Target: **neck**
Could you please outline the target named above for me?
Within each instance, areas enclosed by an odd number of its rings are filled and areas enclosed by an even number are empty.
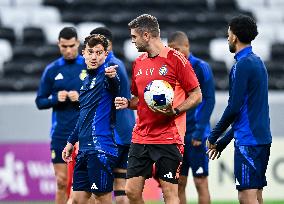
[[[153,41],[149,43],[148,51],[147,52],[149,57],[154,57],[160,54],[160,53],[165,46],[164,45],[160,38],[155,38],[150,41]]]
[[[236,46],[236,52],[234,53],[237,53],[241,50],[251,45],[251,44],[238,43]]]

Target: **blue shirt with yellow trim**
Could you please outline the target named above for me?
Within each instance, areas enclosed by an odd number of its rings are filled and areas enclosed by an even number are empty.
[[[82,56],[78,55],[75,60],[66,60],[62,57],[54,61],[47,66],[44,71],[41,79],[35,102],[39,110],[40,109],[47,109],[52,108],[52,124],[50,134],[52,140],[56,140],[56,144],[60,145],[64,147],[66,144],[66,140],[73,130],[76,124],[79,114],[79,102],[73,102],[68,99],[64,102],[59,102],[57,96],[58,92],[64,90],[69,91],[73,90],[79,92],[83,80],[86,75],[86,68],[84,59]]]

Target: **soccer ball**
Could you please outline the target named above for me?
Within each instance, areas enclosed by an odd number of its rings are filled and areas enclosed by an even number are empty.
[[[166,81],[162,80],[153,80],[148,84],[144,90],[144,99],[146,103],[150,108],[161,109],[165,109],[169,107],[173,103],[174,93],[173,89],[170,84]]]

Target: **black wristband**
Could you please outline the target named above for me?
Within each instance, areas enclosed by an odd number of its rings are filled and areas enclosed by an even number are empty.
[[[131,100],[127,99],[128,103],[127,108],[131,107],[130,106],[130,101]]]
[[[177,116],[180,114],[180,110],[178,108],[174,108],[175,114]]]

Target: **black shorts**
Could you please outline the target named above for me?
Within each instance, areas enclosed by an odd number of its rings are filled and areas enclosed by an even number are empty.
[[[132,143],[130,147],[129,154],[127,172],[127,178],[142,176],[146,178],[151,178],[153,174],[152,169],[153,169],[153,165],[155,162],[156,169],[155,176],[165,181],[176,184],[178,183],[178,177],[182,160],[182,155],[180,151],[181,146],[176,144],[142,144]]]

